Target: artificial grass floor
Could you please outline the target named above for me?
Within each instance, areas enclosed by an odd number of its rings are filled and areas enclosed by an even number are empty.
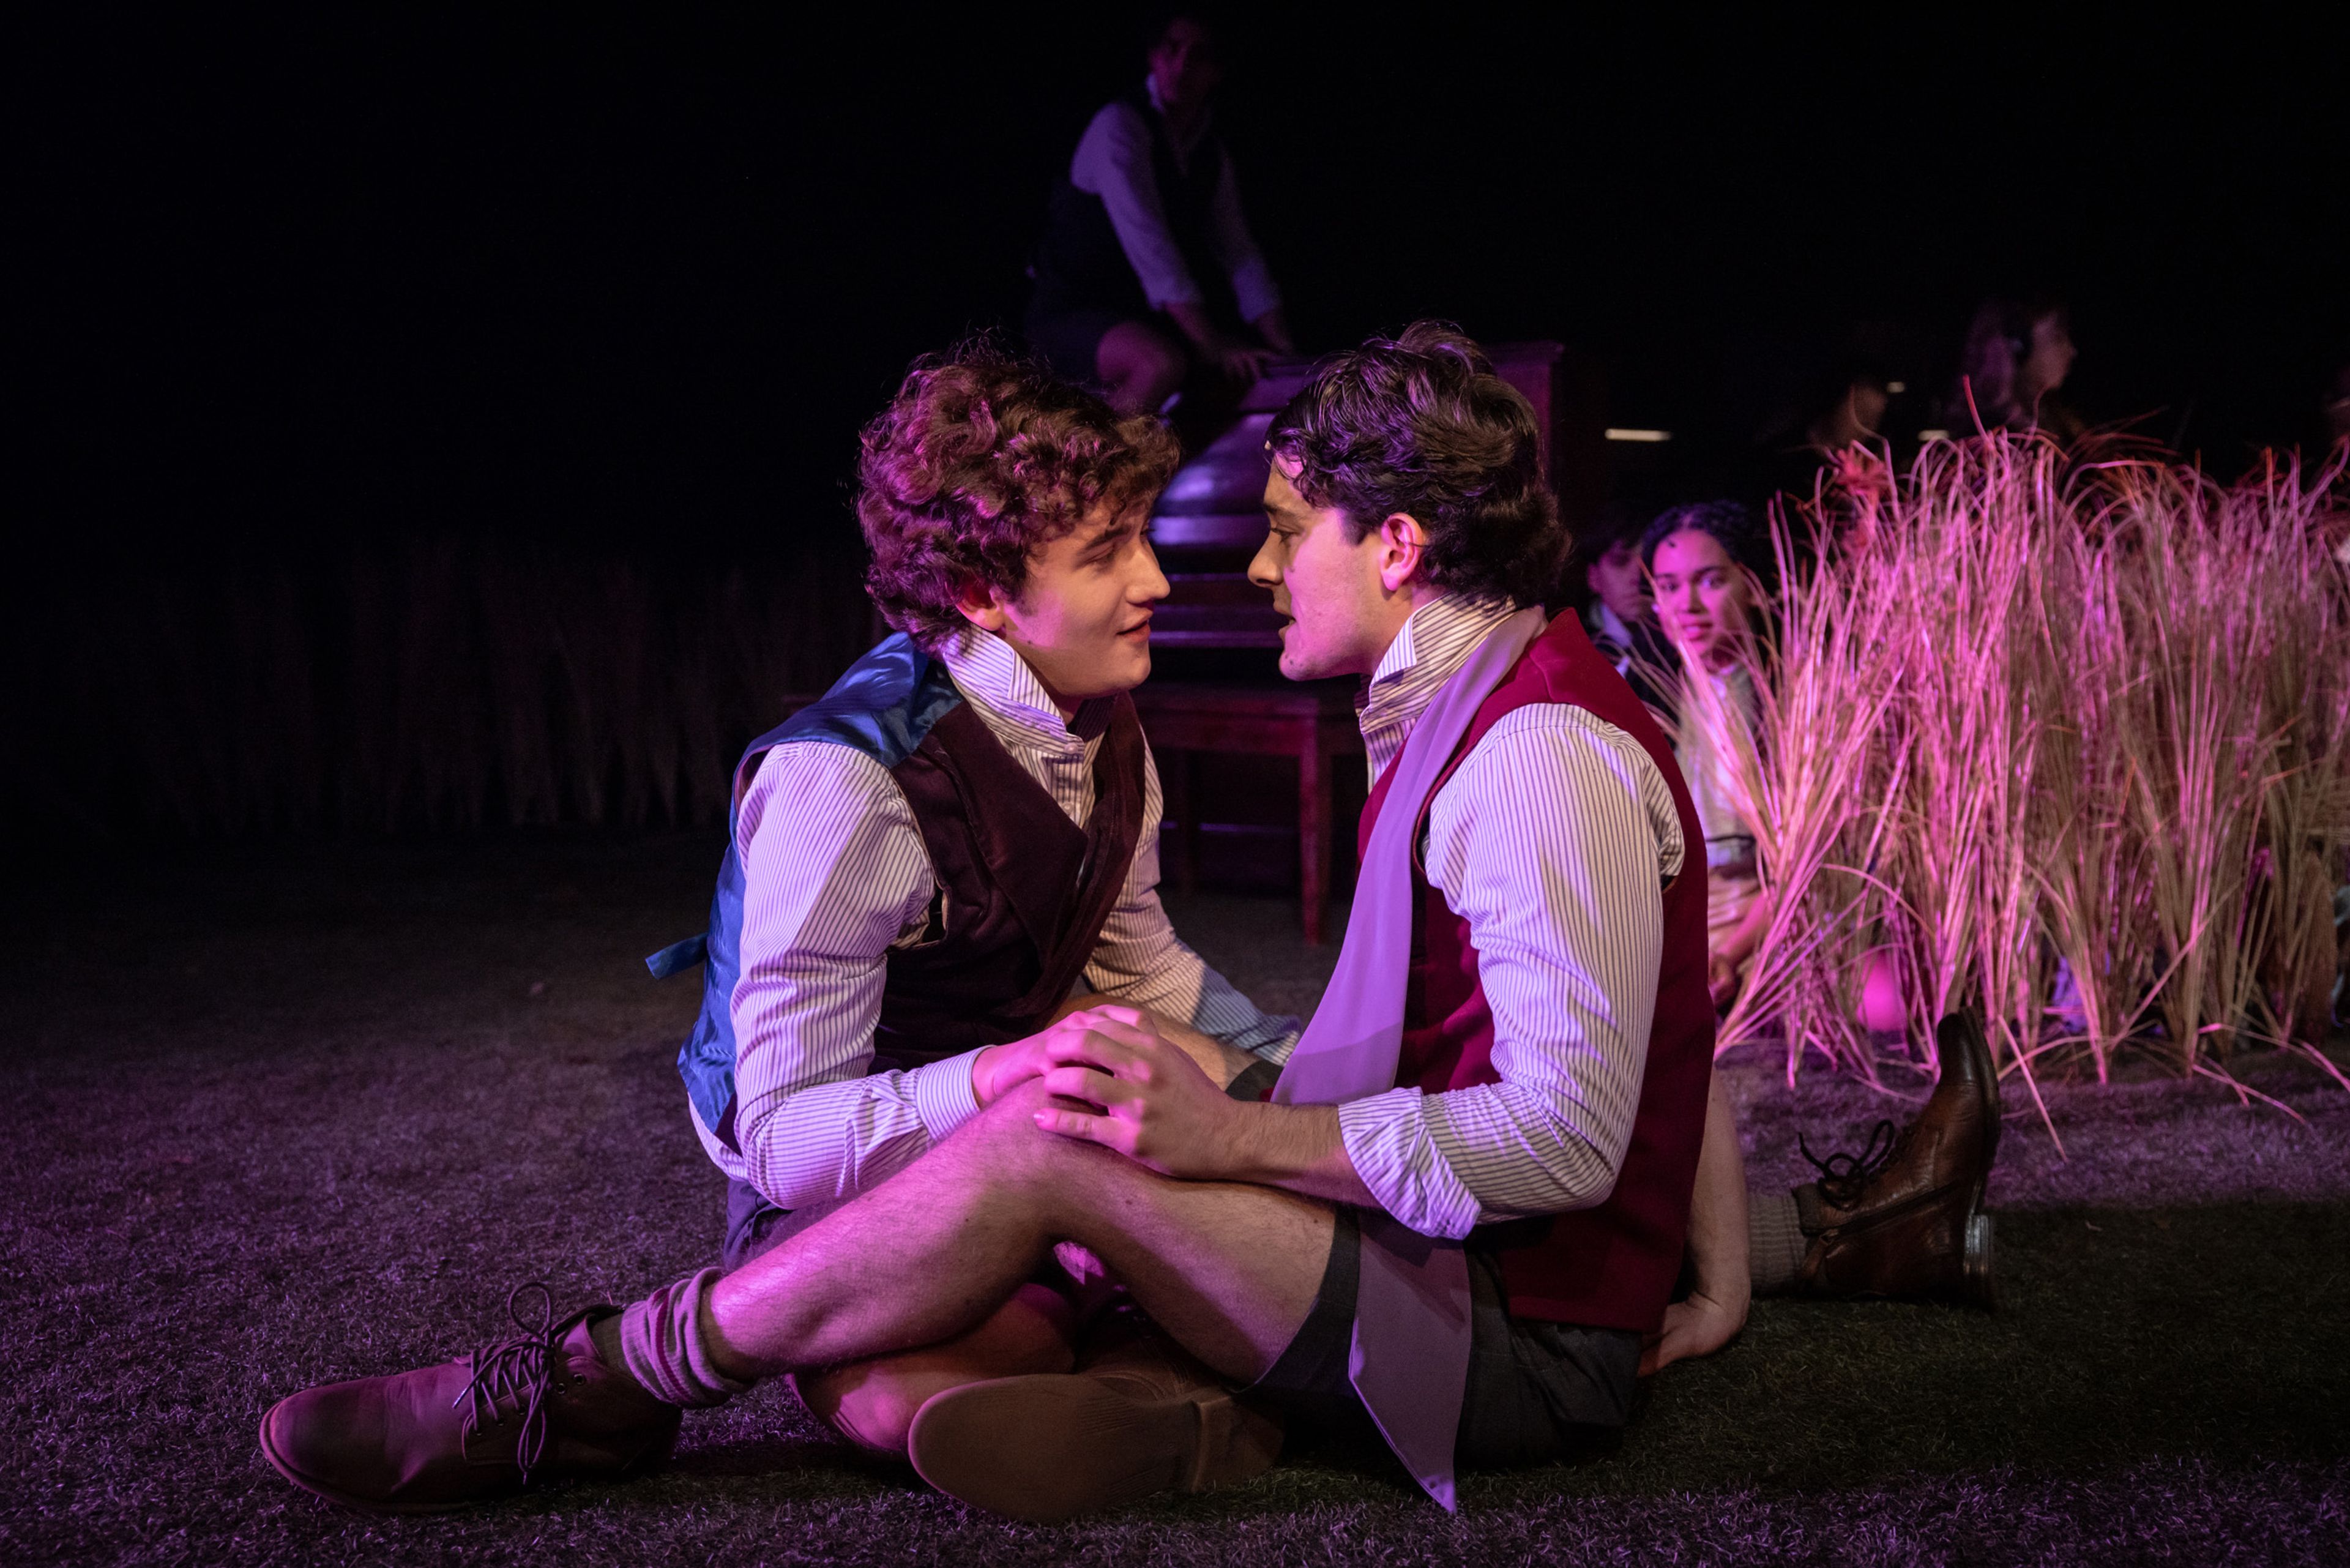
[[[2012,1116],[1993,1186],[2004,1305],[1997,1315],[1917,1305],[1763,1303],[1731,1352],[1659,1377],[1620,1450],[1580,1466],[1471,1480],[1453,1519],[1421,1501],[1373,1455],[1313,1449],[1254,1484],[1055,1530],[981,1517],[830,1444],[779,1387],[690,1422],[673,1469],[629,1488],[569,1490],[464,1516],[380,1521],[338,1511],[286,1485],[260,1459],[253,1429],[269,1403],[301,1386],[442,1359],[498,1331],[508,1286],[543,1276],[564,1302],[626,1298],[715,1255],[722,1184],[692,1139],[670,1064],[697,981],[650,982],[640,955],[699,927],[716,843],[685,835],[632,839],[554,836],[370,846],[295,846],[173,857],[23,889],[0,923],[0,1093],[7,1137],[0,1290],[11,1374],[0,1389],[15,1462],[0,1468],[0,1562],[844,1563],[2350,1562],[2350,1096],[2307,1068],[2253,1063],[2251,1080],[2308,1117],[2243,1108],[2220,1087],[2152,1079],[2051,1094],[2067,1164],[2033,1117]],[[1870,1118],[1902,1108],[1861,1087],[1758,1062],[1729,1066],[1758,1186],[1803,1175],[1794,1141],[1855,1144]],[[1281,901],[1202,897],[1177,906],[1178,929],[1268,1006],[1309,1009],[1333,955],[1303,948]]]

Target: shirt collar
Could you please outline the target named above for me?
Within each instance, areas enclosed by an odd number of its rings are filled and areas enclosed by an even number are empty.
[[[967,626],[938,652],[960,692],[982,710],[1000,734],[1007,732],[1031,742],[1054,747],[1083,746],[1086,740],[1097,733],[1109,704],[1105,699],[1085,702],[1073,719],[1066,721],[1031,667],[1007,641],[977,627]]]
[[[1444,595],[1415,608],[1355,701],[1374,782],[1399,753],[1421,713],[1494,628],[1517,607],[1504,599]]]

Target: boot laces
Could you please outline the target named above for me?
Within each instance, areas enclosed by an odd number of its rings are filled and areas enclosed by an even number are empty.
[[[506,1310],[519,1333],[475,1350],[467,1359],[471,1378],[451,1406],[471,1402],[461,1428],[461,1449],[470,1460],[469,1442],[483,1430],[500,1422],[502,1407],[510,1406],[521,1419],[513,1457],[525,1482],[544,1457],[548,1435],[548,1411],[562,1359],[551,1290],[545,1282],[529,1282],[509,1293]],[[534,1292],[536,1297],[536,1321],[525,1314],[524,1298]]]
[[[1838,1150],[1823,1158],[1814,1155],[1799,1132],[1799,1150],[1818,1172],[1821,1193],[1839,1208],[1853,1208],[1871,1182],[1897,1163],[1908,1147],[1915,1126],[1898,1131],[1889,1118],[1877,1121],[1859,1154]]]

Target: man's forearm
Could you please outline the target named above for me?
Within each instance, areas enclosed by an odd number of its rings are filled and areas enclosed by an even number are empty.
[[[1225,1179],[1276,1187],[1331,1201],[1378,1208],[1380,1203],[1362,1180],[1344,1146],[1336,1106],[1284,1106],[1268,1104],[1235,1105],[1229,1127],[1230,1147]]]

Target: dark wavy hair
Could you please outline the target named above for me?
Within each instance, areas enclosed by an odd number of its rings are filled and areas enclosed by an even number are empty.
[[[941,646],[967,624],[956,607],[965,586],[973,580],[1015,597],[1024,590],[1033,553],[1101,507],[1118,513],[1150,501],[1170,478],[1180,458],[1176,439],[1155,418],[1120,418],[1107,403],[984,340],[915,362],[891,402],[862,430],[856,510],[871,557],[867,586],[884,619],[930,650]]]
[[[1675,505],[1658,514],[1639,535],[1639,551],[1643,564],[1652,567],[1658,546],[1675,534],[1690,530],[1711,535],[1733,562],[1759,574],[1762,532],[1754,513],[1748,506],[1732,499]]]
[[[1430,585],[1451,592],[1539,604],[1558,580],[1569,541],[1541,467],[1536,418],[1526,398],[1495,374],[1482,348],[1449,323],[1421,320],[1393,339],[1377,337],[1326,361],[1274,419],[1266,438],[1274,453],[1298,465],[1294,483],[1310,505],[1338,508],[1354,540],[1398,512],[1416,518],[1429,536],[1421,567]]]

